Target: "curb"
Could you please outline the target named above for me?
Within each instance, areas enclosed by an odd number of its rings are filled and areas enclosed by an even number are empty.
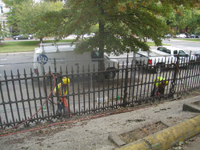
[[[169,128],[163,130],[154,134],[148,136],[144,138],[134,142],[126,145],[119,148],[116,149],[118,150],[127,150],[131,149],[136,150],[147,150],[152,149],[156,150],[165,149],[172,147],[175,143],[188,139],[200,133],[200,115],[196,117],[195,117],[184,122],[178,124]]]
[[[193,112],[200,113],[200,108],[192,104],[183,104],[183,111],[188,111]]]
[[[108,139],[112,142],[118,146],[122,146],[127,144],[126,143],[120,139],[116,132],[112,132],[109,136]]]
[[[142,122],[140,124],[136,125],[133,127],[132,126],[128,128],[125,128],[117,132],[111,132],[108,137],[108,141],[109,140],[113,143],[119,147],[122,146],[126,145],[126,143],[122,140],[121,139],[119,136],[119,135],[130,132],[141,127],[143,127],[147,126],[151,124],[154,124],[160,122],[164,124],[165,126],[170,127],[171,125],[168,126],[166,121],[162,120],[158,119],[160,120],[157,119],[153,121],[145,121],[145,119],[143,123],[142,119],[135,119],[130,121],[134,121],[141,120]]]

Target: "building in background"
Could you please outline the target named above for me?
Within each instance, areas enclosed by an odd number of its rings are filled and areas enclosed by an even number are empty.
[[[9,17],[5,14],[10,11],[10,8],[6,7],[5,2],[4,4],[3,0],[0,0],[0,23],[1,29],[4,29],[8,31],[9,32],[11,31],[9,30],[11,29],[7,28],[7,17]]]

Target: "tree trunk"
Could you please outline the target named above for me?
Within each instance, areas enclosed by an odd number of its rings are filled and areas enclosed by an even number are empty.
[[[102,64],[100,64],[100,68],[98,68],[102,71],[104,71],[104,60],[103,62],[104,56],[104,26],[100,20],[99,23],[99,58],[102,60],[98,61]]]
[[[40,43],[42,43],[43,39],[44,38],[40,38]]]
[[[104,63],[104,24],[100,19],[99,22],[99,57],[100,61],[99,59],[98,69],[100,73],[99,72],[98,79],[99,81],[103,81],[105,77],[103,71],[104,73],[105,68]],[[103,16],[104,12],[104,11],[102,7],[100,5],[101,9],[101,13]]]

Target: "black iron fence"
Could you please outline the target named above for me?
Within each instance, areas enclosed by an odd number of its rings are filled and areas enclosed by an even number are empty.
[[[192,64],[187,62],[184,64],[171,64],[169,69],[164,65],[161,72],[155,74],[152,68],[156,69],[156,64],[152,64],[151,66],[141,65],[129,58],[124,61],[124,59],[120,58],[121,61],[115,70],[113,64],[107,65],[113,69],[101,70],[102,69],[97,70],[88,64],[88,68],[81,67],[81,65],[74,70],[73,66],[70,71],[61,67],[56,71],[58,69],[56,60],[52,61],[53,69],[51,67],[43,68],[42,73],[39,73],[38,70],[26,69],[21,70],[17,69],[10,70],[10,74],[8,71],[3,71],[0,82],[0,125],[2,129],[19,125],[24,122],[25,126],[30,124],[49,120],[54,121],[61,117],[72,117],[104,111],[110,109],[115,109],[119,106],[134,106],[145,102],[154,101],[155,98],[165,99],[177,95],[199,88],[200,86],[199,82],[200,78],[200,66],[198,61],[192,62]],[[58,103],[60,99],[59,95],[54,95],[52,92],[55,87],[61,80],[61,78],[67,76],[71,80],[69,93],[68,94],[67,101],[69,110],[67,114],[58,111]],[[151,93],[154,85],[154,79],[159,76],[163,77],[170,83],[165,88],[164,97],[157,96],[151,97]],[[184,67],[180,69],[179,65]]]

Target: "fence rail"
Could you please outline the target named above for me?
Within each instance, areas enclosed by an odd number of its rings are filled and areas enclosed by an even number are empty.
[[[70,90],[68,96],[68,103],[69,109],[72,114],[71,117],[103,111],[110,109],[115,109],[119,106],[133,106],[145,102],[153,101],[156,97],[151,97],[151,92],[154,85],[154,79],[159,76],[163,77],[170,83],[165,89],[165,97],[169,97],[175,94],[180,94],[200,87],[199,81],[200,79],[200,66],[198,61],[193,62],[192,68],[189,68],[187,64],[180,66],[186,66],[186,68],[180,68],[174,65],[169,69],[165,68],[165,71],[159,73],[153,73],[149,71],[147,66],[143,65],[137,66],[132,60],[129,60],[121,62],[115,73],[115,78],[98,78],[103,74],[110,73],[114,70],[99,71],[91,70],[84,71],[84,68],[79,74],[79,70],[75,74],[72,72],[62,72],[62,68],[59,68],[59,73],[55,73],[55,68],[48,68],[48,70],[43,70],[43,75],[35,74],[31,69],[27,71],[26,69],[20,70],[16,69],[8,73],[8,71],[4,71],[1,77],[0,84],[0,125],[2,129],[9,128],[20,124],[26,121],[25,125],[29,125],[32,123],[36,123],[49,120],[54,121],[61,117],[69,117],[65,114],[57,113],[59,99],[58,95],[53,95],[51,92],[55,85],[59,84],[61,78],[66,76],[71,79]],[[51,74],[52,72],[55,77],[55,81]],[[151,66],[151,68],[156,66]],[[55,66],[56,68],[56,61]]]

